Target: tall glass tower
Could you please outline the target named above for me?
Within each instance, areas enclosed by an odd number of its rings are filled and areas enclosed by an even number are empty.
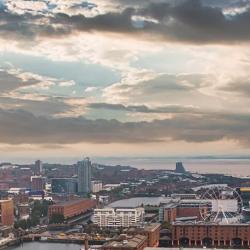
[[[78,180],[78,193],[87,193],[91,192],[91,162],[89,158],[85,158],[83,161],[79,161],[77,164]]]

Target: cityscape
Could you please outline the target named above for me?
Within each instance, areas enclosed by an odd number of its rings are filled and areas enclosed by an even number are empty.
[[[0,0],[0,250],[115,250],[250,249],[250,32],[250,0]]]
[[[236,177],[220,174],[200,174],[187,171],[182,162],[176,162],[175,170],[148,170],[119,165],[113,166],[92,163],[90,158],[86,157],[72,165],[55,164],[43,163],[40,159],[31,164],[20,165],[2,162],[0,170],[0,180],[1,198],[0,203],[1,221],[1,246],[23,246],[29,242],[36,242],[64,244],[74,244],[82,246],[86,249],[161,249],[186,247],[199,248],[250,248],[250,182],[249,177]]]

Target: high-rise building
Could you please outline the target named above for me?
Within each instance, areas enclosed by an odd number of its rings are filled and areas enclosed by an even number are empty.
[[[40,191],[44,190],[45,186],[45,181],[44,177],[40,176],[31,176],[31,191]]]
[[[41,160],[37,160],[35,163],[33,171],[34,173],[34,175],[41,175],[43,171],[43,165]]]
[[[68,194],[72,194],[77,192],[77,182],[76,178],[53,178],[51,181],[51,185],[52,193]]]
[[[83,161],[79,161],[77,164],[78,180],[78,193],[87,193],[91,192],[91,162],[89,158],[85,158]]]
[[[175,172],[178,173],[180,173],[185,174],[186,172],[186,171],[182,163],[183,162],[176,162],[176,168]]]

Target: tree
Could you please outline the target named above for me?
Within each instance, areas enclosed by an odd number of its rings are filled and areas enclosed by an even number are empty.
[[[171,227],[171,223],[167,221],[164,221],[161,226],[162,229],[170,229]]]
[[[52,224],[60,224],[64,222],[64,216],[61,214],[57,213],[53,213],[50,219],[49,223]]]

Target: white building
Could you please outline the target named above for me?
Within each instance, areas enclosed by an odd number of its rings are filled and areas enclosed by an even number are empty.
[[[136,224],[143,223],[144,221],[144,215],[145,213],[144,208],[140,207],[136,208],[111,208],[95,209],[94,212],[94,224],[98,225],[100,227],[117,227],[115,228],[122,227],[129,227]]]
[[[102,181],[94,180],[95,181],[91,181],[91,190],[93,193],[97,193],[101,191],[103,188]]]

